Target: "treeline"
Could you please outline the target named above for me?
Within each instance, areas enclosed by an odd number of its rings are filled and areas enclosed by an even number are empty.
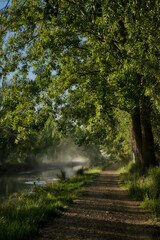
[[[62,162],[66,163],[71,162],[74,158],[83,157],[93,162],[100,158],[100,149],[98,143],[96,146],[92,141],[84,142],[88,132],[81,127],[65,125],[65,122],[60,119],[55,119],[53,108],[47,104],[39,94],[40,92],[35,91],[39,88],[34,81],[28,79],[25,81],[19,81],[13,80],[8,83],[5,83],[0,89],[0,96],[1,100],[0,107],[0,171],[3,172],[26,170],[35,167],[39,167],[46,164],[51,165],[55,163]]]

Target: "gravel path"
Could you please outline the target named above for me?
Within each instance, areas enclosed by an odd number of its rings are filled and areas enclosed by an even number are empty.
[[[63,213],[63,215],[58,218],[50,220],[44,228],[40,230],[39,236],[31,240],[142,240],[160,240],[160,227],[153,226],[147,219],[147,213],[137,207],[138,202],[131,200],[123,189],[119,185],[119,177],[116,171],[116,165],[112,165],[102,172],[87,189],[86,193],[80,198],[75,201],[67,211]]]

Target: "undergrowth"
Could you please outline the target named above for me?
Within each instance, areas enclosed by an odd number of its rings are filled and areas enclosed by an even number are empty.
[[[127,166],[121,168],[120,170],[121,180],[121,184],[125,186],[128,191],[129,195],[135,199],[138,200],[142,201],[141,206],[150,211],[151,211],[154,218],[157,219],[160,217],[160,167],[153,167],[144,172],[142,170],[138,164],[134,164],[131,162],[126,165]]]
[[[37,232],[38,228],[44,224],[50,216],[56,216],[60,214],[62,210],[65,210],[72,201],[77,197],[85,190],[84,186],[89,183],[99,174],[102,169],[101,167],[93,167],[88,170],[82,170],[78,172],[78,174],[69,179],[61,178],[61,180],[56,183],[51,183],[44,186],[35,186],[32,193],[26,193],[20,194],[16,193],[11,196],[9,200],[5,202],[0,204],[0,240],[17,240],[28,239],[28,237]]]

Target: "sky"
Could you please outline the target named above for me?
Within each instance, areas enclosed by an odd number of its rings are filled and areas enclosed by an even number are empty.
[[[8,1],[9,0],[0,0],[0,9],[1,9],[6,6],[6,5]]]
[[[0,10],[4,8],[8,2],[8,0],[0,0]],[[30,71],[28,75],[28,78],[33,79],[35,79],[35,75]],[[8,80],[11,79],[14,74],[11,73],[8,77]],[[2,85],[2,81],[0,78],[0,87]]]

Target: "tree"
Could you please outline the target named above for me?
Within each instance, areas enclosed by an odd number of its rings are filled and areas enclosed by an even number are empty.
[[[1,135],[0,144],[0,153],[3,164],[5,160],[12,162],[26,162],[28,158],[27,154],[31,156],[31,154],[36,146],[37,138],[39,133],[43,128],[46,121],[49,115],[48,110],[42,107],[43,102],[39,95],[40,93],[39,88],[35,81],[25,79],[19,79],[18,77],[8,83],[6,82],[1,88],[0,95],[1,99],[0,112],[0,131]]]
[[[159,84],[159,52],[157,47],[159,43],[159,32],[155,31],[160,24],[159,11],[160,6],[157,0],[153,5],[151,0],[141,2],[124,0],[112,1],[80,0],[76,1],[72,0],[44,1],[37,0],[29,1],[21,1],[13,0],[11,6],[4,15],[3,23],[4,29],[1,30],[5,36],[9,30],[10,34],[7,38],[7,43],[1,48],[2,72],[4,80],[9,72],[13,72],[18,70],[19,74],[27,73],[33,65],[37,75],[35,81],[48,95],[49,99],[53,100],[54,104],[54,110],[57,111],[57,116],[64,116],[66,123],[70,124],[74,123],[85,126],[93,133],[97,128],[101,134],[101,127],[99,128],[99,122],[102,123],[105,129],[116,129],[116,123],[115,110],[118,109],[128,112],[131,116],[132,120],[133,135],[136,148],[136,161],[140,160],[143,167],[148,167],[156,164],[151,121],[151,115],[152,109],[156,102],[152,98],[152,92],[156,84]]]

